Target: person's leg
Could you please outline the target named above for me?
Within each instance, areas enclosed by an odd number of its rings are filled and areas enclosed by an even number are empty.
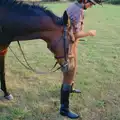
[[[77,47],[76,49],[77,42],[73,44],[72,48],[72,52],[73,58],[70,58],[70,62],[72,65],[73,66],[71,70],[68,71],[70,72],[64,73],[63,74],[63,82],[61,88],[61,96],[60,103],[61,105],[60,110],[60,114],[64,116],[66,116],[73,119],[79,118],[79,115],[71,111],[70,112],[69,105],[69,98],[70,94],[72,91],[72,89],[74,78],[76,74],[77,60]]]
[[[74,87],[74,84],[77,71],[78,59],[78,44],[79,40],[78,38],[75,42],[75,44],[74,44],[72,49],[74,56],[74,62],[75,66],[74,71],[74,78],[72,82],[72,92],[75,93],[80,93],[82,92],[78,89],[74,89],[73,85]]]

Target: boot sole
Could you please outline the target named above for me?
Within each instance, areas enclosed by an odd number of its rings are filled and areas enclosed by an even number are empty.
[[[61,115],[72,119],[78,119],[80,116],[74,118],[69,116],[65,114],[60,112]],[[82,120],[82,119],[81,118],[81,120]]]

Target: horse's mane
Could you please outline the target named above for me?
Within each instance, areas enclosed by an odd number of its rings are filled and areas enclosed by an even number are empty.
[[[19,13],[20,14],[25,14],[23,15],[28,14],[33,15],[37,14],[35,12],[36,12],[35,10],[37,10],[37,12],[38,14],[38,12],[41,13],[41,11],[45,13],[47,15],[51,17],[53,21],[57,23],[59,25],[63,24],[62,23],[58,21],[61,21],[61,18],[57,16],[50,10],[46,7],[42,5],[38,5],[37,3],[37,6],[35,2],[27,2],[26,4],[26,2],[22,0],[23,1],[18,0],[20,1],[16,0],[0,0],[0,6],[4,7],[8,7],[7,8],[15,11]]]

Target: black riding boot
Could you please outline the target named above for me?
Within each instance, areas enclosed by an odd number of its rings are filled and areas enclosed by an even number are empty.
[[[61,103],[60,114],[64,116],[66,116],[72,119],[76,119],[79,118],[79,115],[75,113],[73,113],[73,112],[69,110],[69,98],[71,90],[71,85],[67,84],[63,84],[61,90],[61,102],[60,100]]]
[[[73,88],[74,84],[75,83],[72,83],[71,88],[71,93],[81,93],[81,90]]]

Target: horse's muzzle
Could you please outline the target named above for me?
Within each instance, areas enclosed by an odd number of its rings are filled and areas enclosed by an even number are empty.
[[[64,73],[71,71],[75,68],[75,60],[73,56],[71,58],[70,56],[66,62],[64,59],[59,59],[56,61],[60,64],[61,68],[61,71]]]

